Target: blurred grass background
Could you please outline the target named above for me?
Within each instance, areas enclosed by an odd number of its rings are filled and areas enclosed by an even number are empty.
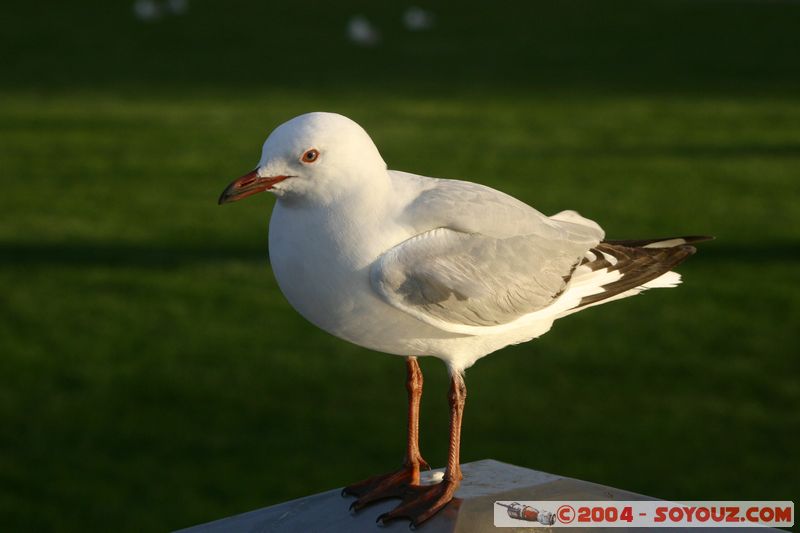
[[[614,239],[704,232],[718,236],[682,267],[685,285],[594,309],[559,322],[546,337],[481,360],[466,376],[469,389],[462,456],[465,462],[487,457],[671,499],[797,499],[800,388],[798,359],[800,218],[800,2],[719,1],[419,3],[436,18],[428,31],[410,32],[400,22],[407,5],[354,2],[190,2],[185,13],[143,22],[128,2],[41,2],[6,6],[0,39],[0,207],[0,526],[5,531],[153,531],[183,527],[346,484],[396,466],[403,452],[405,390],[403,361],[348,345],[309,326],[281,297],[268,266],[266,237],[271,198],[260,197],[222,209],[215,204],[222,187],[256,163],[265,134],[291,116],[313,110],[337,111],[354,118],[370,132],[391,167],[436,176],[476,180],[504,190],[549,214],[570,207],[600,222]],[[446,457],[446,375],[438,360],[422,360],[427,379],[422,418],[422,450],[429,463],[442,466]],[[379,44],[363,48],[346,39],[347,20],[360,13],[383,33]]]

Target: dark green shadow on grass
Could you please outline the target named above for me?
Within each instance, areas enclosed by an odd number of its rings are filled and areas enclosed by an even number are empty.
[[[171,268],[204,263],[236,261],[248,261],[265,263],[269,260],[263,247],[219,244],[205,245],[188,243],[176,244],[80,243],[37,243],[15,242],[11,243],[0,243],[0,265],[40,267],[53,266],[82,266],[153,268]],[[795,261],[800,255],[800,242],[783,241],[741,244],[717,242],[699,244],[699,254],[703,262],[757,263]]]

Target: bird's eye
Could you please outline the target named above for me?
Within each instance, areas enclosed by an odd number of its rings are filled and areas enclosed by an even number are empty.
[[[313,163],[318,159],[319,155],[319,151],[315,149],[308,149],[301,157],[301,161],[304,163]]]

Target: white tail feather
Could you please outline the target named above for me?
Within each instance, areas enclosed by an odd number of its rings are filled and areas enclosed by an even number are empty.
[[[644,284],[602,300],[597,301],[593,303],[568,309],[558,314],[557,319],[591,307],[602,304],[636,295],[643,291],[653,288],[670,288],[675,287],[681,283],[681,277],[679,273],[673,271],[669,271],[654,279]],[[604,292],[602,286],[608,282],[602,281],[606,276],[600,276],[585,276],[585,279],[579,280],[578,284],[571,284],[569,288],[562,297],[566,296],[572,290],[577,290],[581,293],[580,298]],[[606,270],[602,269],[592,273],[597,274]],[[587,289],[593,292],[585,292]]]

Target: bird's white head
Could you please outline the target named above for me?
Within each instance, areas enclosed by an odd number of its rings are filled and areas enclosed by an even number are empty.
[[[279,126],[270,134],[263,145],[261,158],[258,165],[254,170],[235,180],[225,189],[219,199],[220,204],[232,202],[263,191],[270,191],[280,198],[289,201],[306,201],[316,203],[326,203],[350,193],[356,188],[382,187],[381,178],[386,176],[386,165],[371,138],[356,122],[339,114],[322,112],[315,112],[298,116]]]

